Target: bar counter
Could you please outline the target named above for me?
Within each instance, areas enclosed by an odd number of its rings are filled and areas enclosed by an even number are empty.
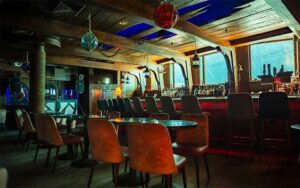
[[[209,113],[209,119],[210,129],[209,127],[210,135],[210,146],[225,146],[227,137],[227,97],[219,97],[209,96],[207,97],[197,97],[202,110]],[[290,115],[289,121],[290,125],[300,123],[300,95],[294,96],[296,95],[289,95],[288,97],[289,101]],[[270,129],[266,134],[271,137],[275,136],[280,138],[280,137],[284,136],[283,129],[279,126],[275,126]],[[243,126],[241,123],[240,128],[237,124],[236,133],[238,135],[249,135],[248,126]],[[296,150],[298,146],[298,139],[296,131],[291,131],[291,136],[293,147]],[[172,98],[174,102],[177,111],[182,111],[181,98]],[[259,106],[258,105],[258,101],[259,95],[252,95],[253,100],[256,113],[258,113]],[[260,134],[259,122],[258,117],[255,124],[255,134],[258,139]],[[141,99],[143,105],[146,110],[145,99]],[[157,102],[158,107],[160,108],[160,101],[158,97]]]

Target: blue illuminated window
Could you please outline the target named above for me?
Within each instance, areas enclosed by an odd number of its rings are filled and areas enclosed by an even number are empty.
[[[224,58],[222,54],[220,53],[215,53],[211,54],[204,56],[204,72],[205,77],[204,81],[206,85],[224,83],[228,81],[228,77],[226,63]],[[203,68],[200,67],[200,71],[203,71]],[[200,73],[200,78],[203,74]],[[201,82],[201,77],[200,80]]]
[[[263,65],[266,64],[266,74],[268,74],[267,65],[268,64],[270,64],[271,70],[271,75],[273,75],[273,69],[275,66],[278,73],[280,69],[283,64],[284,70],[285,71],[294,71],[294,48],[293,41],[291,40],[285,40],[287,41],[271,42],[267,43],[255,44],[250,46],[251,62],[251,76],[252,80],[260,79],[258,77],[259,75],[263,75]]]

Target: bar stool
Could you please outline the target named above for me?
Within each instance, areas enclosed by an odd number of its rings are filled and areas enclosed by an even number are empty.
[[[125,110],[126,116],[131,117],[135,117],[136,115],[136,114],[132,106],[130,99],[126,98],[124,98],[125,108]]]
[[[103,110],[104,112],[103,106],[101,100],[97,100],[97,105],[99,113],[100,114],[104,114],[104,113]]]
[[[107,116],[111,111],[111,108],[110,110],[108,100],[103,99],[102,102],[103,112],[105,112],[101,115]]]
[[[254,157],[254,146],[255,142],[254,137],[254,124],[256,116],[253,101],[251,95],[247,93],[240,93],[238,94],[230,94],[228,95],[227,104],[227,109],[228,113],[227,116],[229,121],[228,128],[227,150],[227,154],[229,153],[232,142],[233,137],[232,136],[232,127],[237,124],[235,123],[237,122],[242,125],[240,126],[244,126],[243,124],[249,125],[250,127],[250,133],[251,149],[253,157]]]
[[[142,117],[147,117],[149,115],[144,109],[141,102],[139,97],[133,97],[134,111],[136,112],[137,116]]]
[[[146,108],[147,112],[150,114],[155,113],[159,113],[160,111],[158,108],[155,98],[152,96],[147,96],[146,98],[145,96]]]
[[[91,148],[91,155],[94,162],[91,169],[88,182],[88,187],[90,187],[95,167],[97,165],[97,161],[100,161],[113,164],[113,178],[116,188],[118,184],[119,164],[125,160],[122,151],[118,138],[116,131],[112,123],[106,120],[100,119],[90,119],[87,121],[88,135]]]
[[[183,114],[181,118],[182,120],[193,121],[197,122],[197,123],[196,127],[187,129],[180,129],[176,130],[176,142],[172,144],[173,149],[174,153],[185,156],[189,156],[194,157],[195,161],[196,178],[197,188],[201,187],[200,186],[199,167],[199,159],[202,155],[203,156],[207,174],[209,180],[210,178],[209,169],[207,159],[206,153],[207,153],[209,146],[209,128],[208,119],[206,115],[200,114]]]
[[[167,188],[172,186],[172,174],[176,173],[179,169],[182,173],[183,181],[185,188],[187,187],[186,183],[185,168],[186,158],[182,156],[173,154],[170,137],[167,128],[159,124],[151,123],[132,123],[127,126],[128,136],[128,150],[130,165],[131,169],[145,173],[146,173],[146,187],[148,187],[149,179],[149,174],[151,173],[164,175],[166,178],[165,182]]]
[[[262,151],[264,146],[264,142],[265,140],[264,135],[265,123],[270,121],[275,120],[283,121],[285,126],[286,126],[287,143],[289,152],[289,157],[291,157],[291,150],[290,133],[288,120],[290,115],[289,104],[288,98],[286,93],[280,92],[266,92],[259,95],[259,116],[261,124],[260,153],[259,157],[261,160]]]
[[[110,112],[114,110],[113,104],[111,99],[107,99],[108,104],[108,108]]]
[[[180,118],[182,114],[182,112],[176,111],[174,104],[174,103],[171,97],[167,96],[161,96],[160,99],[161,106],[163,113],[165,113],[169,114],[170,119],[180,119]]]

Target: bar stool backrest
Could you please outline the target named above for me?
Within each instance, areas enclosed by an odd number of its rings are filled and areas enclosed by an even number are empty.
[[[162,110],[164,113],[168,113],[170,115],[177,114],[174,104],[174,103],[171,97],[167,96],[161,96],[160,99],[161,106]]]
[[[117,99],[112,99],[114,110],[115,111],[120,111],[119,104]]]
[[[148,173],[167,174],[171,174],[177,171],[174,160],[173,155],[173,151],[171,146],[171,142],[169,134],[167,128],[159,124],[149,123],[132,123],[127,126],[128,140],[128,151],[130,163],[130,167],[135,170]]]
[[[103,99],[102,102],[102,104],[104,111],[108,112],[109,110],[110,112],[109,105],[109,104],[107,100]]]
[[[119,105],[119,109],[122,115],[123,114],[124,116],[125,112],[125,104],[123,99],[122,98],[118,98],[120,99],[117,99]]]
[[[283,119],[287,120],[288,119],[290,114],[288,98],[286,93],[280,92],[263,92],[265,93],[261,93],[259,97],[259,117],[262,119]]]
[[[143,113],[144,111],[142,104],[139,97],[135,97],[133,98],[134,108],[135,112],[139,113]]]
[[[195,95],[185,95],[181,97],[181,101],[183,109],[183,113],[197,114],[201,114],[202,112],[202,111],[197,98]]]
[[[103,107],[101,100],[97,100],[97,105],[99,112],[102,112],[104,110]]]
[[[124,98],[125,110],[126,114],[131,115],[133,115],[134,111],[133,107],[132,106],[130,99],[126,98]]]
[[[166,113],[151,113],[149,116],[149,118],[151,118],[159,120],[169,120],[169,115]]]
[[[159,111],[159,109],[158,109],[156,101],[154,97],[152,96],[147,96],[146,98],[145,96],[146,108],[147,112],[150,113],[158,113]]]
[[[251,95],[247,93],[240,93],[238,94],[230,94],[228,95],[227,104],[228,118],[233,119],[243,119],[250,120],[255,118],[255,111],[253,101]]]
[[[107,100],[108,104],[109,111],[113,111],[114,109],[114,107],[111,99],[109,99]]]
[[[96,160],[102,161],[108,163],[119,163],[123,161],[124,159],[119,142],[116,130],[112,123],[107,120],[99,119],[89,119],[87,122],[87,127],[89,140],[91,148],[91,154],[93,159]]]
[[[24,122],[23,123],[24,130],[28,132],[36,132],[36,131],[32,123],[31,119],[29,115],[25,110],[22,115],[23,115]]]

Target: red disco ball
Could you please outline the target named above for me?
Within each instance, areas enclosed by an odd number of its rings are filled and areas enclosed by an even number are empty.
[[[178,13],[175,6],[169,3],[162,1],[160,5],[154,9],[154,18],[155,24],[162,28],[167,29],[168,29],[175,25],[176,24],[179,17]]]

